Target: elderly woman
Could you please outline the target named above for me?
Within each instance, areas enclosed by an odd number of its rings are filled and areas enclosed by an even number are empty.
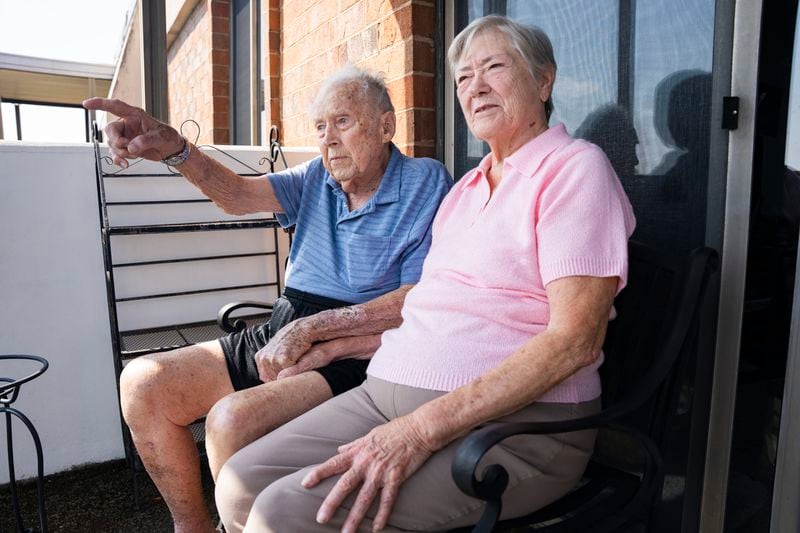
[[[217,483],[217,504],[227,531],[309,531],[444,530],[477,522],[483,503],[460,493],[450,476],[450,465],[458,444],[471,430],[487,423],[554,420],[588,415],[599,410],[601,349],[615,294],[626,284],[627,241],[635,225],[632,210],[606,157],[595,145],[569,137],[562,125],[548,127],[556,65],[548,37],[539,29],[523,26],[503,17],[491,16],[474,21],[455,39],[448,53],[459,101],[472,133],[489,144],[492,152],[458,182],[441,205],[433,224],[433,241],[419,282],[408,294],[402,310],[402,326],[383,333],[381,346],[371,360],[365,385],[324,404],[241,451],[224,466]],[[588,431],[567,434],[517,437],[495,447],[485,460],[510,466],[511,476],[503,517],[523,515],[565,494],[580,478],[593,448],[595,433]]]

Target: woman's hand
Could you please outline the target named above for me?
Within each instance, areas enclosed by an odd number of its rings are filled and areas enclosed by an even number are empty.
[[[425,443],[410,416],[404,416],[377,427],[365,436],[338,448],[339,454],[313,469],[302,481],[304,487],[311,488],[323,480],[338,474],[343,474],[321,505],[316,518],[319,523],[327,523],[348,495],[359,488],[356,500],[343,525],[342,532],[348,533],[356,531],[375,498],[380,494],[379,508],[373,522],[373,531],[379,531],[385,527],[398,494],[400,485],[422,466],[435,450]]]
[[[343,337],[315,344],[298,359],[294,365],[285,368],[278,373],[277,379],[287,378],[307,371],[326,366],[335,361],[343,359],[370,359],[380,346],[381,334],[359,336]]]

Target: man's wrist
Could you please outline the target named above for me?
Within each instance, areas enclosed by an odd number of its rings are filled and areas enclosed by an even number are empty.
[[[325,310],[315,314],[297,320],[297,326],[302,335],[306,335],[314,342],[324,341],[344,336],[347,336],[355,334],[349,329],[356,326],[358,321],[357,318],[363,312],[353,306]]]
[[[191,147],[189,142],[185,137],[181,137],[183,142],[183,146],[181,150],[163,159],[162,158],[162,162],[167,165],[172,167],[176,167],[184,163],[188,158],[191,152]]]

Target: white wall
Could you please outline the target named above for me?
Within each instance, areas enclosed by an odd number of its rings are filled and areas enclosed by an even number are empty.
[[[123,456],[106,298],[95,180],[94,156],[91,145],[49,145],[0,141],[0,354],[22,353],[41,355],[49,360],[50,368],[44,375],[22,387],[22,393],[14,406],[26,414],[36,427],[44,444],[45,473],[52,473],[85,463],[101,462]],[[32,443],[21,425],[15,424],[14,436],[17,478],[35,476],[35,457]],[[9,481],[5,458],[5,423],[0,428],[0,484]],[[290,166],[316,155],[312,150],[286,150]],[[237,156],[257,160],[264,152],[260,149],[234,147]],[[0,376],[17,375],[25,370],[0,363]]]
[[[94,178],[94,159],[89,145],[53,146],[0,142],[0,296],[0,354],[18,353],[41,355],[49,360],[50,368],[43,376],[23,386],[21,396],[14,405],[29,417],[38,430],[43,444],[46,473],[62,470],[76,464],[103,461],[123,456],[108,320]],[[32,444],[20,424],[14,434],[18,476],[25,477],[35,474],[35,457]],[[8,480],[7,464],[0,460],[0,483]],[[0,430],[0,441],[5,448],[5,425]],[[2,365],[0,375],[8,375],[6,366]]]

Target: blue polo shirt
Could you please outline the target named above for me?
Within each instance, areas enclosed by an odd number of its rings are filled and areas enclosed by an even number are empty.
[[[389,162],[377,190],[364,206],[354,211],[349,211],[345,193],[324,167],[321,156],[285,171],[267,175],[284,212],[275,214],[283,227],[296,226],[289,262],[286,285],[294,289],[353,303],[362,303],[396,289],[401,285],[417,283],[431,240],[431,224],[439,204],[451,187],[453,180],[443,165],[434,159],[406,157],[392,143]]]

